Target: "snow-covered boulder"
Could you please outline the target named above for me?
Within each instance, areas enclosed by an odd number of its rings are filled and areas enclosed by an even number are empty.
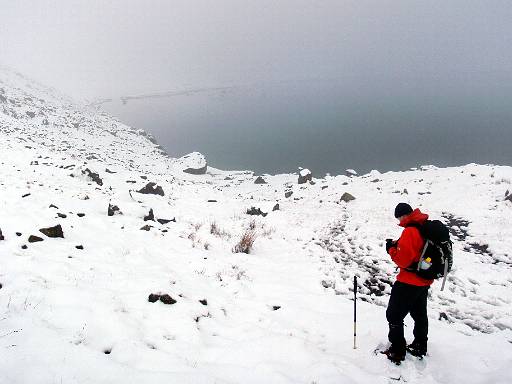
[[[267,184],[267,183],[263,177],[259,176],[255,179],[254,183],[257,184]]]
[[[207,162],[205,156],[198,152],[193,152],[186,155],[176,160],[176,164],[177,168],[181,169],[183,172],[196,175],[201,175],[206,173],[207,169]]]
[[[348,169],[345,171],[345,175],[349,177],[353,177],[358,176],[357,172],[353,169]]]
[[[302,184],[312,181],[312,174],[310,170],[308,169],[299,168],[299,173],[298,184]]]

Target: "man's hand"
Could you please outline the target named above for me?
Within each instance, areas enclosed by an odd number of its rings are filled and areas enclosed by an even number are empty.
[[[396,247],[396,241],[395,241],[391,239],[386,239],[386,252],[389,253],[389,249],[393,247]]]

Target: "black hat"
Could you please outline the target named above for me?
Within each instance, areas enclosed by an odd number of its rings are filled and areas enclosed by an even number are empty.
[[[410,205],[406,203],[399,203],[396,207],[394,212],[395,218],[398,218],[404,215],[410,214],[413,211]]]

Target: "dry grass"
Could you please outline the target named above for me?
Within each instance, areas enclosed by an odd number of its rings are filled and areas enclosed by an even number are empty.
[[[252,230],[247,230],[242,236],[239,241],[233,248],[233,253],[244,253],[249,254],[257,237],[256,233]]]

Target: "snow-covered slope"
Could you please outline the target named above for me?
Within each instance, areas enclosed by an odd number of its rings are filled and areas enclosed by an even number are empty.
[[[502,166],[478,165],[441,169],[430,167],[404,172],[372,173],[358,177],[336,176],[298,185],[298,175],[265,176],[266,184],[255,184],[252,172],[228,172],[208,167],[205,175],[184,174],[183,160],[169,159],[145,132],[132,129],[103,113],[75,105],[60,94],[4,69],[0,73],[0,228],[5,239],[0,242],[0,383],[349,383],[388,382],[392,377],[415,383],[510,383],[512,357],[512,219],[512,202],[505,200],[507,190],[512,190],[512,168]],[[391,214],[395,205],[404,200],[451,225],[455,248],[455,267],[442,293],[437,282],[433,285],[429,301],[430,329],[429,357],[419,362],[409,357],[399,369],[373,353],[373,348],[386,341],[385,307],[395,271],[383,248],[385,238],[399,236],[400,230]],[[358,349],[352,349],[352,276],[359,276]],[[250,253],[233,253],[243,234],[256,238]],[[48,238],[39,229],[60,225],[64,238]],[[339,200],[345,192],[356,197],[347,203]],[[411,339],[411,321],[407,319],[407,337]],[[44,240],[29,242],[31,234]]]

